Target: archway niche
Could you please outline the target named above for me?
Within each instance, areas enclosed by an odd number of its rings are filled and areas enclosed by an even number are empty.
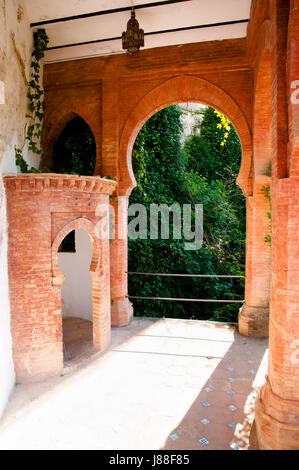
[[[96,353],[106,348],[110,340],[110,310],[109,289],[107,289],[107,276],[108,272],[107,259],[107,246],[108,240],[101,240],[98,236],[99,227],[86,218],[77,218],[65,226],[57,235],[52,245],[52,268],[53,284],[58,289],[57,293],[60,297],[61,315],[61,323],[63,335],[63,346],[65,370],[70,370],[77,364],[81,365]],[[63,253],[62,249],[69,250]]]
[[[93,311],[92,294],[93,288],[90,267],[93,255],[93,241],[89,234],[83,229],[78,229],[70,232],[63,240],[58,250],[58,260],[59,266],[65,278],[61,288],[62,320],[64,363],[70,363],[86,357],[94,351],[93,342]]]

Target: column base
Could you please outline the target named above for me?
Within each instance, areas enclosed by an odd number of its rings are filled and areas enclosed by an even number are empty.
[[[269,337],[269,307],[255,307],[244,304],[239,312],[238,324],[239,326],[239,333],[245,336],[250,336],[260,338]]]
[[[298,413],[299,405],[299,401],[291,400],[285,400],[274,394],[267,378],[266,384],[262,388],[256,402],[255,411],[255,424],[258,446],[260,450],[299,450],[299,418]]]
[[[133,316],[133,306],[132,304],[127,297],[122,297],[124,298],[117,299],[113,299],[113,302],[111,306],[111,325],[114,326],[120,327],[121,326],[125,326],[129,324]]]

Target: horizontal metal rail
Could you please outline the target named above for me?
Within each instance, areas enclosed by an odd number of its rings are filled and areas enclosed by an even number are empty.
[[[178,277],[184,277],[205,278],[244,278],[245,280],[245,276],[227,275],[208,275],[188,274],[181,274],[161,273],[152,273],[132,272],[127,272],[127,274],[132,275],[142,275],[157,276]]]
[[[205,303],[203,302],[214,303],[244,303],[244,300],[222,300],[202,299],[193,299],[173,298],[152,297],[150,297],[129,296],[127,297],[131,299],[148,300],[152,300],[171,301],[196,302],[200,302]]]
[[[148,300],[173,301],[191,302],[212,303],[244,303],[244,300],[225,300],[203,299],[192,299],[174,298],[152,297],[132,296],[128,296],[129,299]],[[160,273],[153,273],[131,272],[127,272],[127,274],[132,275],[158,276],[177,277],[183,277],[206,278],[245,278],[245,276],[227,275],[209,275],[187,274],[182,274]]]

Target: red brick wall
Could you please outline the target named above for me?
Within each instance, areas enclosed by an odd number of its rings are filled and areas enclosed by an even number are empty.
[[[86,116],[94,116],[101,140],[96,140],[99,148],[96,174],[115,177],[119,180],[124,178],[124,162],[119,160],[119,149],[120,141],[137,106],[139,106],[139,127],[149,116],[162,107],[188,99],[209,104],[221,110],[232,119],[235,126],[242,134],[246,133],[244,160],[245,171],[239,182],[247,193],[250,189],[246,186],[251,163],[250,132],[252,121],[252,72],[247,59],[245,39],[236,39],[145,50],[135,57],[123,55],[82,60],[56,64],[46,65],[44,79],[47,109],[44,129],[45,137],[44,141],[46,153],[50,154],[60,132],[71,112]],[[202,87],[198,86],[191,92],[191,84],[187,93],[188,84],[175,90],[170,79],[177,77],[187,82],[196,78],[201,79]],[[148,103],[142,114],[140,102],[145,100],[156,93],[155,104]],[[132,178],[127,174],[128,179],[122,182],[123,194],[131,187]],[[59,129],[54,132],[53,127]]]
[[[53,148],[63,130],[68,122],[78,115],[86,121],[94,135],[97,153],[95,174],[100,175],[101,156],[101,81],[93,84],[79,84],[67,88],[63,87],[57,86],[54,93],[46,94],[45,101],[47,108],[47,119],[44,126],[44,133],[42,145],[46,150],[42,163],[42,169],[46,171],[51,170],[53,163]]]
[[[53,147],[62,128],[73,113],[88,117],[88,123],[93,115],[102,141],[96,139],[98,150],[96,174],[113,177],[119,182],[118,193],[119,197],[127,198],[135,184],[131,163],[131,150],[138,132],[145,121],[158,110],[171,104],[188,101],[201,102],[213,106],[224,113],[231,119],[239,134],[242,145],[243,155],[238,182],[246,195],[252,194],[252,144],[251,139],[253,74],[247,58],[247,44],[245,38],[168,47],[142,51],[137,56],[129,57],[125,54],[109,57],[102,57],[49,65],[45,65],[44,82],[46,93],[46,110],[44,147],[50,161]],[[132,308],[127,298],[127,239],[116,239],[111,244],[111,290],[113,303],[112,308],[112,325],[122,325],[128,323],[133,313]],[[116,224],[127,216],[124,207],[121,214],[116,213]]]
[[[96,215],[96,210],[99,203],[108,205],[109,195],[115,190],[116,182],[105,182],[99,178],[53,175],[8,175],[4,177],[7,196],[7,206],[9,229],[9,242],[8,261],[11,308],[11,327],[13,339],[13,351],[16,373],[18,382],[40,378],[61,373],[63,368],[62,337],[61,286],[64,279],[57,262],[57,250],[64,237],[72,230],[82,228],[90,233],[94,241],[94,250],[91,270],[93,281],[93,311],[95,347],[101,351],[109,344],[110,334],[110,285],[109,240],[99,240],[96,234],[96,225],[99,221]]]
[[[258,188],[261,179],[266,178],[271,163],[272,235],[270,315],[270,343],[268,380],[257,402],[256,419],[259,441],[262,448],[285,449],[299,448],[298,398],[299,382],[299,368],[291,361],[294,341],[298,336],[299,235],[298,224],[299,113],[297,105],[291,102],[292,82],[299,79],[299,55],[298,51],[299,11],[298,0],[253,0],[247,38],[145,50],[135,57],[124,55],[48,65],[45,69],[45,84],[48,107],[45,130],[59,119],[62,107],[74,112],[78,98],[83,88],[98,96],[91,114],[95,112],[101,141],[97,141],[102,150],[98,152],[97,172],[118,178],[120,194],[128,195],[134,183],[130,162],[130,151],[138,130],[147,117],[163,106],[187,99],[204,102],[219,109],[232,120],[240,135],[243,148],[243,158],[239,181],[246,195],[255,198],[249,202],[256,208],[255,215],[248,219],[247,251],[250,255],[247,264],[247,291],[259,298],[263,292],[256,292],[261,285],[269,298],[269,286],[257,282],[257,277],[269,279],[269,254],[265,255],[267,247],[263,242],[266,224],[266,205],[260,194],[260,190],[253,192],[253,188]],[[112,290],[125,299],[126,241],[113,244],[115,279]],[[50,149],[57,135],[49,133],[46,142]],[[87,101],[81,110],[88,114],[93,105]],[[251,133],[253,133],[253,159],[251,145]],[[53,100],[58,92],[60,103]]]
[[[291,81],[297,79],[299,58],[298,47],[298,0],[270,0],[266,2],[254,0],[252,6],[252,18],[248,33],[249,55],[254,71],[255,85],[260,71],[261,60],[267,49],[270,53],[271,81],[271,114],[269,120],[271,127],[270,135],[272,176],[271,185],[272,219],[271,276],[269,340],[269,364],[267,381],[258,398],[256,405],[256,425],[260,447],[264,449],[299,449],[299,422],[298,418],[299,400],[299,374],[296,347],[299,329],[298,289],[299,281],[299,245],[298,214],[299,201],[298,197],[299,181],[296,177],[298,130],[299,109],[291,101]],[[262,141],[265,135],[262,125],[258,125],[254,137],[254,145]],[[255,104],[263,100],[267,90],[255,88]]]

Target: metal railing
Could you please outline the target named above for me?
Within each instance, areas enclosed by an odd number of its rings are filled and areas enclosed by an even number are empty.
[[[200,299],[193,299],[173,298],[157,297],[153,297],[131,296],[129,294],[128,298],[132,299],[145,300],[150,300],[173,301],[193,302],[222,303],[244,303],[244,300],[230,300]],[[210,275],[188,274],[179,274],[157,273],[152,273],[130,272],[126,273],[130,275],[155,276],[178,277],[206,278],[241,278],[245,279],[245,276],[227,275]]]

